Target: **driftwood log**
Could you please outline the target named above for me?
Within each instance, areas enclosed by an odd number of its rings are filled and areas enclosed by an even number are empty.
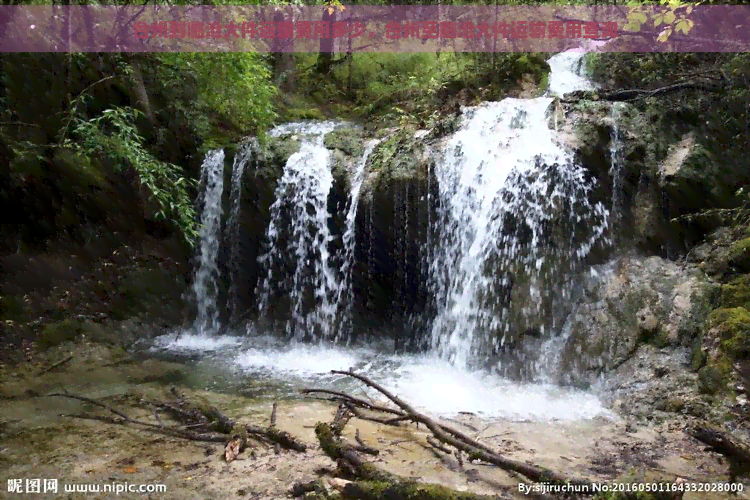
[[[291,490],[292,495],[301,496],[309,492],[319,492],[319,498],[339,498],[343,500],[410,500],[414,499],[425,500],[498,500],[500,498],[458,491],[441,485],[420,483],[402,478],[381,469],[361,458],[356,448],[346,442],[336,433],[336,425],[319,422],[315,428],[315,433],[325,454],[338,463],[340,472],[355,481],[342,483],[335,496],[324,494],[328,490],[321,481],[297,484]]]
[[[701,423],[693,426],[687,431],[692,437],[708,446],[714,451],[723,455],[730,461],[730,480],[734,482],[738,476],[750,474],[750,447],[746,444],[717,428],[706,423]]]

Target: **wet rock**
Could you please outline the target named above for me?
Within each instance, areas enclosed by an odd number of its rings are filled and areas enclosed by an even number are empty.
[[[650,343],[658,347],[689,347],[699,342],[703,324],[710,308],[711,286],[699,273],[682,269],[672,262],[656,257],[647,258],[627,257],[612,266],[601,268],[599,276],[586,278],[592,283],[584,286],[588,289],[565,324],[571,333],[563,349],[562,370],[568,382],[592,382],[601,374],[616,368],[632,357],[642,343]]]
[[[661,210],[658,188],[653,180],[656,176],[648,153],[650,137],[644,133],[648,128],[642,126],[640,113],[632,106],[600,101],[582,101],[572,105],[568,104],[565,110],[565,120],[559,128],[562,138],[574,152],[577,160],[596,177],[600,188],[593,196],[608,204],[612,203],[612,192],[620,191],[622,206],[614,207],[619,222],[616,229],[617,239],[623,241],[633,241],[638,247],[649,251],[658,250],[669,242],[669,232],[665,231],[668,224]],[[618,134],[617,159],[613,158],[613,139],[616,126]],[[613,112],[613,105],[618,108]]]

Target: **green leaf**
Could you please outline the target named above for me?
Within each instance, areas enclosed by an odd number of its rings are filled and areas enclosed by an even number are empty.
[[[624,30],[629,31],[636,32],[641,30],[641,24],[637,23],[629,23],[624,26]]]
[[[671,28],[667,28],[661,32],[657,38],[657,41],[662,42],[666,42],[672,33],[672,29]]]
[[[662,14],[655,16],[655,17],[653,22],[655,27],[657,27],[661,25],[664,21],[664,15],[660,15]]]
[[[673,11],[669,11],[671,12],[667,12],[664,17],[664,20],[666,24],[670,24],[674,23],[675,19],[675,15]]]
[[[687,19],[681,19],[675,26],[675,31],[680,31],[685,34],[689,32],[693,25],[691,20]]]
[[[631,12],[628,16],[628,20],[632,22],[637,22],[640,24],[644,24],[646,23],[648,18],[646,14],[642,12],[638,11],[633,11],[635,12]]]

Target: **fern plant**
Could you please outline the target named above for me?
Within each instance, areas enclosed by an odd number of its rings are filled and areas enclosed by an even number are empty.
[[[77,140],[64,139],[63,146],[71,149],[84,156],[107,156],[116,165],[131,165],[138,173],[140,184],[146,188],[158,207],[156,215],[159,220],[171,219],[180,230],[186,241],[193,246],[198,236],[194,205],[191,203],[188,188],[196,182],[184,176],[180,167],[171,163],[160,161],[144,148],[144,139],[139,133],[134,121],[143,114],[140,111],[129,107],[115,107],[104,111],[100,116],[86,120],[79,118],[74,119],[73,133]]]

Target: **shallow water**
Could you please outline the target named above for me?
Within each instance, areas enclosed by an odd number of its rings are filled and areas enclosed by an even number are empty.
[[[347,377],[331,374],[330,370],[354,370],[370,377],[423,411],[436,416],[453,416],[465,411],[487,418],[540,421],[589,419],[599,416],[614,418],[595,395],[583,391],[546,384],[519,383],[481,372],[458,368],[441,359],[428,355],[395,354],[366,347],[345,347],[328,344],[315,345],[285,342],[269,337],[208,336],[184,333],[161,336],[147,349],[151,354],[190,364],[193,382],[209,389],[278,397],[295,397],[301,388],[316,388],[342,390],[359,397],[365,395],[374,400],[382,400],[382,396]]]

